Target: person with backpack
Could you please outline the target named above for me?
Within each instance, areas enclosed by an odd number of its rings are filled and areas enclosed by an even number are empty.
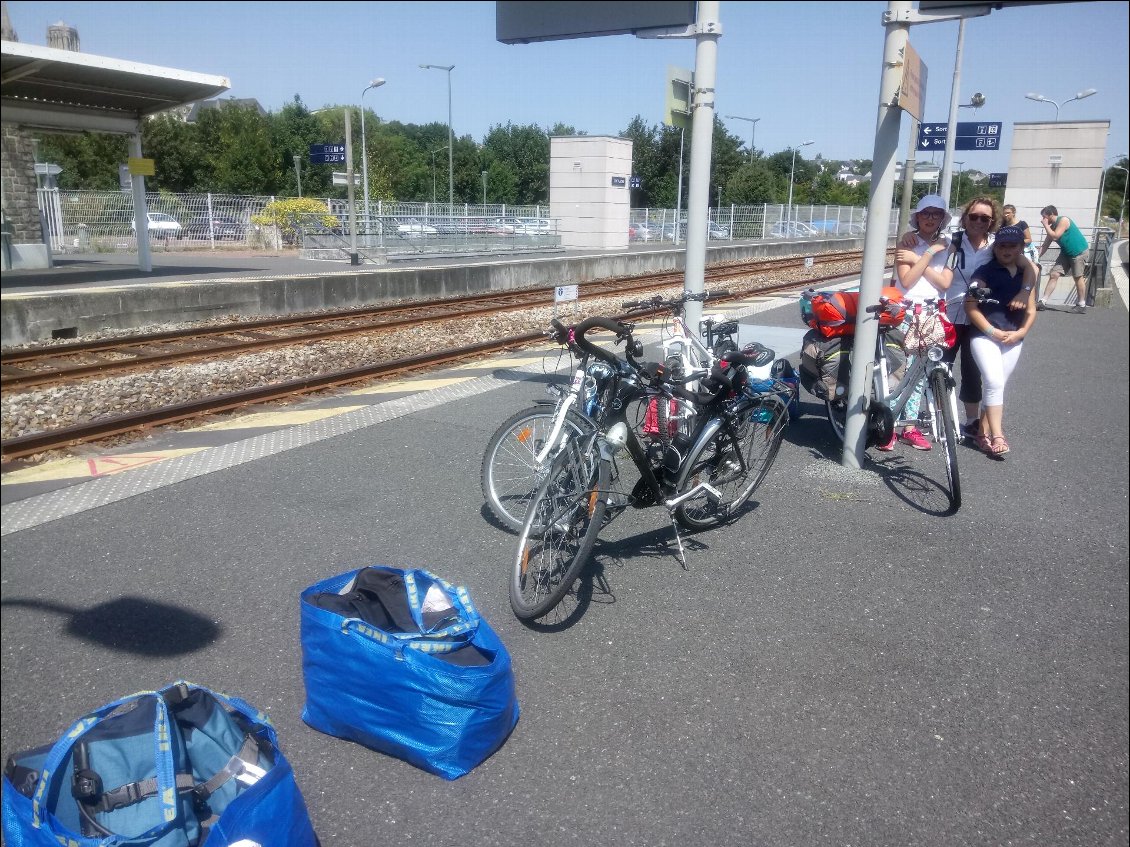
[[[991,259],[976,270],[965,303],[971,331],[969,345],[983,377],[983,409],[977,443],[981,450],[994,459],[1003,459],[1010,449],[1003,432],[1004,389],[1019,357],[1023,340],[1036,319],[1035,270],[1022,254],[1024,239],[1023,230],[1016,226],[1006,226],[999,230],[993,243]],[[976,296],[982,291],[993,303]]]
[[[953,272],[947,265],[949,240],[942,232],[952,219],[943,198],[938,195],[927,195],[920,199],[910,219],[913,233],[916,237],[914,247],[900,247],[895,254],[895,281],[905,304],[922,303],[930,299],[943,300],[952,280]],[[899,440],[916,449],[925,451],[932,449],[931,442],[912,424],[905,427],[901,434],[893,433],[889,443],[876,447],[882,451],[891,451]],[[905,405],[904,415],[907,420],[916,420],[924,394],[925,380],[924,376]],[[913,309],[908,307],[903,329],[908,327],[913,316]]]
[[[1087,302],[1086,281],[1085,277],[1086,257],[1089,245],[1085,237],[1072,220],[1066,216],[1059,216],[1056,206],[1048,205],[1041,210],[1041,218],[1046,234],[1045,239],[1039,251],[1039,257],[1043,256],[1053,242],[1059,243],[1060,253],[1050,272],[1046,288],[1037,302],[1037,310],[1044,310],[1046,301],[1056,287],[1060,276],[1065,272],[1070,272],[1074,279],[1077,291],[1077,301],[1072,311],[1080,314],[1086,313]]]
[[[968,347],[970,329],[964,302],[974,272],[992,258],[992,234],[1000,226],[1001,212],[996,199],[988,196],[978,196],[967,202],[961,213],[961,228],[952,236],[946,265],[952,270],[952,280],[946,296],[947,317],[954,325],[958,340],[947,352],[945,360],[952,365],[961,354],[960,368],[961,380],[959,398],[964,405],[966,422],[961,428],[963,436],[972,441],[980,434],[980,408],[982,397],[981,375],[976,362]],[[899,247],[912,248],[917,238],[915,233],[909,232],[899,240]]]

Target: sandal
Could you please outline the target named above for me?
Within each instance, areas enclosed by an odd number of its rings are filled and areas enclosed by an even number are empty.
[[[991,440],[991,454],[996,457],[1001,457],[1010,452],[1009,445],[1003,436],[993,436]]]
[[[992,442],[989,436],[984,434],[977,434],[975,438],[977,446],[980,450],[988,455],[993,455],[993,449]]]

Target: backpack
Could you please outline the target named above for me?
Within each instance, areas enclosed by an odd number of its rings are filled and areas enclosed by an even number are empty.
[[[53,744],[15,754],[6,761],[3,789],[3,833],[8,844],[26,847],[127,843],[136,847],[192,847],[206,843],[211,847],[222,847],[239,841],[314,847],[316,839],[301,795],[266,716],[242,700],[181,681],[159,691],[143,692],[117,700],[80,719]]]
[[[859,298],[859,291],[841,291],[819,292],[808,291],[801,297],[801,319],[809,326],[817,330],[826,338],[835,337],[854,334]],[[880,294],[891,302],[900,305],[895,315],[885,311],[880,314],[880,325],[893,327],[901,324],[905,316],[905,308],[901,306],[904,294],[896,287],[885,287]]]
[[[846,399],[849,384],[852,352],[854,340],[852,335],[825,337],[818,328],[807,331],[802,341],[799,376],[800,381],[807,391],[822,400]],[[907,358],[903,346],[903,334],[894,328],[883,331],[884,356],[887,362],[892,386],[904,375]]]

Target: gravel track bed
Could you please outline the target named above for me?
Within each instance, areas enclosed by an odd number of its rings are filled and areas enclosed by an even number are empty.
[[[128,413],[158,408],[335,371],[351,369],[489,339],[545,330],[554,314],[553,306],[478,318],[460,318],[437,325],[424,326],[389,332],[359,335],[340,340],[316,342],[225,359],[172,365],[153,371],[77,382],[43,389],[7,392],[0,399],[0,438],[6,440]],[[772,273],[773,282],[799,282],[819,276],[858,273],[860,264],[856,261]],[[573,322],[589,316],[621,313],[622,296],[585,301],[580,312],[567,318]],[[219,318],[213,321],[145,327],[145,332],[155,332],[228,322]],[[715,286],[723,288],[765,280],[770,275],[756,274]],[[84,341],[124,334],[109,332],[82,337]],[[677,294],[681,285],[663,291],[666,296]]]

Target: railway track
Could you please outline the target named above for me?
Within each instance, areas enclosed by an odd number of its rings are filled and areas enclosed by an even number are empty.
[[[532,290],[376,308],[329,315],[312,315],[177,332],[22,350],[3,357],[5,392],[13,390],[7,380],[30,376],[42,379],[22,383],[23,388],[126,369],[151,368],[177,361],[232,355],[254,349],[304,343],[356,333],[393,331],[409,326],[549,305],[553,302],[552,290]],[[546,339],[543,330],[376,363],[175,404],[101,418],[84,423],[19,436],[0,442],[0,470],[10,470],[22,460],[53,451],[157,428],[197,418],[361,382],[424,371],[477,356],[523,347]],[[580,291],[581,300],[613,296],[625,298],[683,283],[681,272],[585,284]],[[841,277],[843,273],[791,282],[733,286],[722,300],[783,293]],[[765,262],[709,269],[706,281],[713,283],[803,265],[803,258],[773,262],[767,270]],[[861,255],[838,254],[826,261],[852,261]],[[73,358],[94,354],[104,361],[79,363]],[[121,364],[105,357],[114,353],[130,357]],[[258,333],[273,333],[263,338],[248,337]],[[636,312],[633,321],[647,316]],[[326,326],[341,321],[347,326]]]

